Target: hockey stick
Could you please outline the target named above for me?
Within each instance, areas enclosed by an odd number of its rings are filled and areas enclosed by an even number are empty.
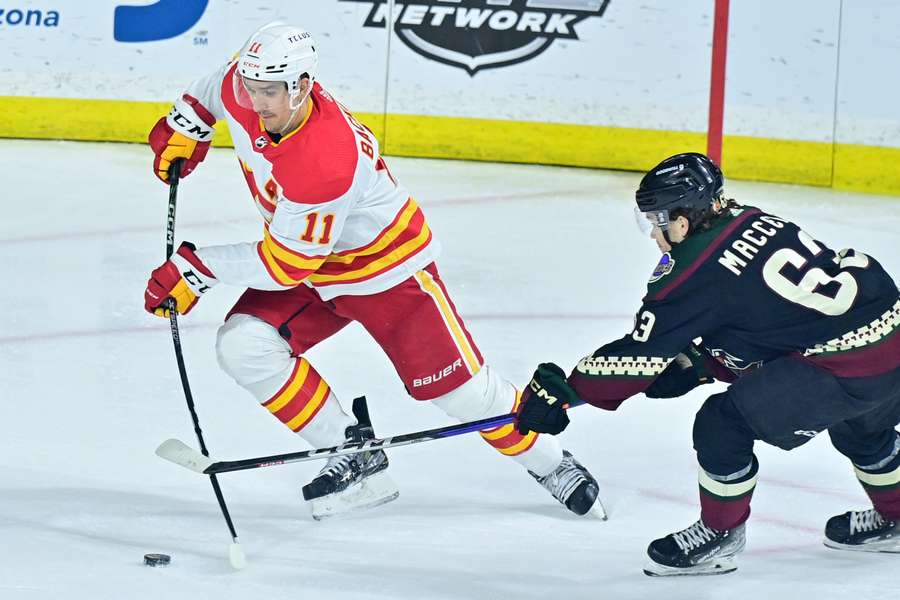
[[[493,428],[512,423],[516,415],[511,413],[475,421],[384,438],[376,438],[358,442],[352,441],[334,447],[280,454],[262,457],[230,461],[218,461],[211,458],[205,452],[201,454],[178,439],[165,440],[156,450],[156,454],[162,458],[200,474],[214,475],[220,473],[247,470],[326,458],[334,456],[359,453],[374,449],[384,449],[415,444]],[[584,403],[580,402],[566,406],[570,408]]]
[[[178,369],[186,401],[203,457],[209,455],[202,433],[189,384],[180,339],[175,301],[171,298],[168,302],[171,331]],[[174,252],[174,234],[178,184],[181,175],[182,159],[174,160],[170,170],[169,191],[166,237],[166,260],[169,260]],[[238,541],[238,537],[216,476],[210,473],[210,479],[216,498],[233,540],[229,550],[229,559],[232,566],[236,569],[241,569],[246,566],[246,558]]]

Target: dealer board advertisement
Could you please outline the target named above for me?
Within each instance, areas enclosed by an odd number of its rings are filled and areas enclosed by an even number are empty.
[[[94,0],[0,0],[0,101],[6,109],[0,119],[0,135],[50,137],[49,128],[33,123],[48,106],[59,111],[63,100],[84,100],[71,115],[71,127],[95,128],[100,139],[139,139],[138,128],[193,79],[229,59],[254,29],[274,19],[294,23],[314,33],[320,54],[320,81],[370,125],[396,153],[639,169],[656,161],[658,154],[681,149],[703,150],[707,123],[714,0],[374,0]],[[900,59],[900,0],[856,3],[843,0],[732,0],[727,71],[724,163],[740,176],[829,185],[834,177],[830,160],[839,145],[900,149],[900,82],[882,74]],[[797,167],[797,147],[811,158]]]

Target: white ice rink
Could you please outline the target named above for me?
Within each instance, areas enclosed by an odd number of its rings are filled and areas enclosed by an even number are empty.
[[[167,322],[147,316],[141,304],[147,274],[164,259],[167,189],[151,175],[151,153],[146,146],[2,140],[0,146],[5,211],[0,225],[0,387],[0,600],[193,599],[660,599],[893,598],[900,594],[899,555],[841,553],[822,546],[823,523],[832,515],[869,505],[848,464],[823,435],[791,453],[757,445],[761,469],[746,546],[735,574],[706,578],[650,579],[640,572],[650,540],[693,523],[699,513],[690,423],[711,385],[679,400],[630,399],[615,413],[580,407],[561,440],[598,478],[610,521],[573,518],[515,464],[501,457],[473,434],[390,451],[391,471],[401,490],[399,501],[364,514],[314,523],[300,497],[300,488],[323,464],[314,462],[221,475],[220,480],[250,566],[234,573],[226,560],[230,538],[207,479],[160,460],[152,452],[160,441],[174,436],[196,445],[177,372]],[[540,361],[553,360],[569,370],[577,359],[628,330],[659,252],[633,225],[632,200],[638,173],[393,158],[388,164],[421,204],[444,248],[439,268],[486,359],[520,386]],[[216,328],[240,289],[216,287],[181,324],[187,365],[207,443],[214,457],[228,460],[307,448],[217,368],[213,347]],[[728,195],[796,221],[832,248],[851,246],[877,257],[896,278],[900,276],[900,199],[801,187],[729,182]],[[352,325],[308,354],[345,404],[366,393],[377,434],[388,436],[452,423],[440,410],[408,398],[381,350],[357,327]],[[180,187],[176,237],[203,245],[259,239],[260,221],[230,150],[216,150]],[[172,554],[172,566],[157,570],[141,565],[147,551]]]

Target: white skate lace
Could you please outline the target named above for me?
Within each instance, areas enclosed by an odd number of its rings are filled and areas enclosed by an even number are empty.
[[[852,511],[850,517],[850,533],[851,535],[857,532],[867,532],[875,530],[884,525],[886,521],[875,509],[870,509],[865,511]]]
[[[682,551],[688,552],[715,538],[717,534],[716,530],[711,529],[704,524],[701,519],[684,530],[672,534],[675,541]]]
[[[566,456],[556,470],[542,478],[539,478],[539,482],[559,500],[565,503],[574,490],[586,479],[582,472],[574,463],[574,459],[570,456]]]
[[[354,460],[354,455],[343,455],[334,457],[328,459],[325,466],[320,471],[318,477],[327,476],[331,477],[335,476],[342,477],[347,471],[351,470],[351,464]]]

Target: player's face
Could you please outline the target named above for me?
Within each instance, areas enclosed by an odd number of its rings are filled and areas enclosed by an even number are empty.
[[[288,124],[293,112],[290,107],[290,102],[286,84],[282,82],[272,82],[260,81],[243,78],[243,83],[249,96],[253,109],[263,121],[266,129],[270,131],[280,131]]]
[[[657,244],[662,253],[670,252],[672,248],[671,244],[677,244],[683,242],[687,237],[689,226],[689,222],[684,216],[680,216],[673,221],[669,222],[666,231],[668,234],[668,242],[659,226],[654,224],[652,227],[651,236]]]

